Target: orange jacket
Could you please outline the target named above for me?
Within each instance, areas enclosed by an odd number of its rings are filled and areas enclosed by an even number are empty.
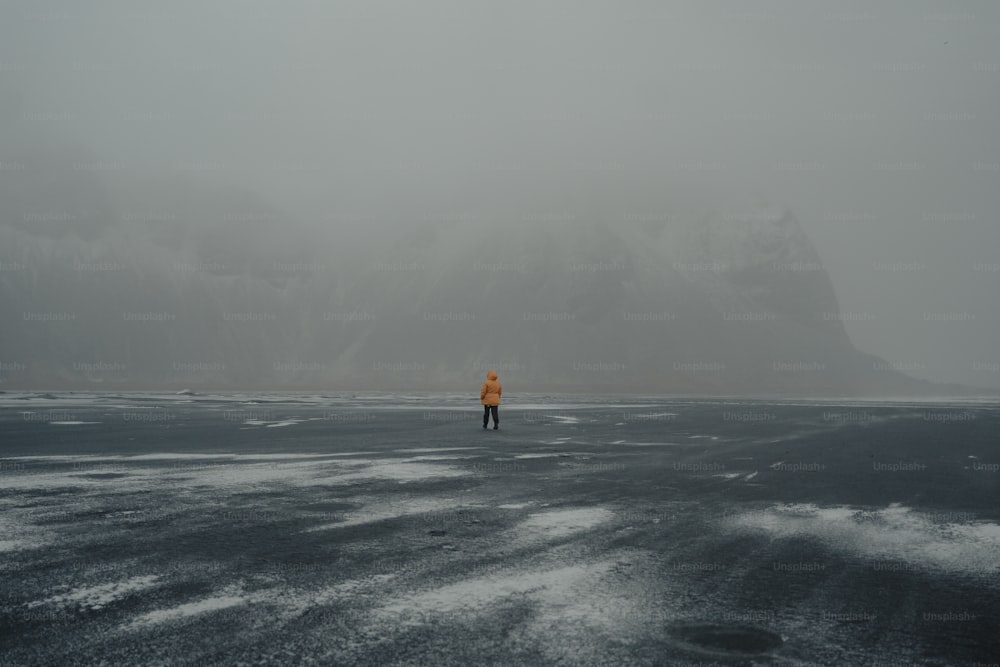
[[[493,370],[489,370],[487,374],[487,379],[483,384],[481,388],[481,401],[483,405],[499,405],[502,392],[501,384],[497,378],[497,373]]]

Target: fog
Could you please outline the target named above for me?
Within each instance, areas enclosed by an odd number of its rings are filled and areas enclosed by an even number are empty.
[[[0,311],[10,323],[0,353],[6,371],[36,369],[27,384],[57,384],[62,375],[45,364],[73,340],[62,367],[115,360],[134,368],[141,333],[110,320],[60,334],[26,313],[70,310],[84,321],[113,281],[154,264],[140,239],[176,225],[187,236],[150,241],[174,262],[193,262],[197,273],[214,274],[203,248],[219,246],[227,282],[253,273],[258,264],[330,269],[323,288],[281,282],[281,294],[234,308],[270,313],[286,347],[273,360],[316,361],[323,351],[372,364],[425,360],[432,372],[462,340],[451,381],[471,359],[507,361],[515,372],[537,342],[542,356],[579,340],[556,335],[528,313],[571,313],[584,346],[558,352],[574,371],[621,359],[634,334],[601,326],[593,312],[601,298],[642,313],[684,313],[678,345],[692,345],[666,368],[683,371],[720,358],[732,365],[747,324],[725,314],[781,310],[759,293],[734,295],[741,278],[729,276],[726,290],[688,270],[699,290],[660,297],[687,265],[717,259],[727,233],[712,237],[709,254],[692,254],[713,220],[739,224],[787,211],[801,231],[784,233],[803,254],[776,255],[789,266],[780,285],[766,283],[770,295],[823,287],[827,275],[836,298],[797,318],[841,322],[854,346],[914,378],[1000,389],[1000,223],[1000,9],[995,2],[638,2],[441,2],[223,2],[8,2],[0,12],[0,264]],[[149,295],[148,305],[129,307],[184,316],[254,291],[254,285],[201,288],[144,275],[113,294]],[[208,363],[236,347],[253,359],[272,344],[267,332],[233,334],[210,326],[196,330],[206,352],[173,358]],[[370,327],[315,334],[299,315],[309,308],[370,310]],[[841,363],[844,355],[825,356],[827,334],[786,327],[788,341],[814,337],[815,345],[768,361]],[[72,272],[49,286],[44,277],[55,262],[111,260],[130,266],[120,275]],[[713,347],[695,347],[703,305],[715,298],[726,330]],[[427,280],[399,271],[364,272],[361,257],[433,267]],[[481,284],[434,267],[508,261]],[[591,263],[562,282],[521,279],[576,261]],[[670,265],[636,293],[623,285],[644,284],[629,262],[657,264],[657,256]],[[440,326],[427,332],[410,331],[401,309],[409,305]],[[640,335],[643,353],[672,345],[666,329]],[[471,303],[491,335],[443,317],[468,312]],[[665,386],[666,390],[724,391],[725,382]],[[629,378],[608,387],[650,389],[652,380]],[[357,349],[381,336],[385,346],[362,355]],[[805,391],[813,380],[771,389]],[[627,257],[628,271],[616,273],[615,257]],[[727,266],[741,265],[742,251],[732,251]],[[655,226],[651,241],[632,228]],[[326,375],[302,381],[313,388],[330,378]],[[346,367],[330,358],[331,374]]]

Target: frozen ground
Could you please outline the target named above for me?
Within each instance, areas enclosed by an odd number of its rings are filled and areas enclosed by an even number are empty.
[[[995,664],[1000,651],[1000,410],[988,403],[761,401],[533,396],[504,401],[500,431],[481,430],[478,400],[457,394],[223,395],[0,394],[0,665],[261,664],[661,664],[694,665]]]

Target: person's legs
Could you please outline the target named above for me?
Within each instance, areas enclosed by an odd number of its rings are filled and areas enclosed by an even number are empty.
[[[490,416],[490,406],[484,405],[483,428],[487,428],[488,421]]]
[[[499,422],[498,413],[498,406],[494,405],[495,406],[490,406],[492,414],[492,417],[494,425],[494,430],[498,429]]]

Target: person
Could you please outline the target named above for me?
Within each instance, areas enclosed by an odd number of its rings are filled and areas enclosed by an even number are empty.
[[[484,406],[483,429],[486,429],[491,412],[494,425],[492,429],[497,430],[499,427],[498,408],[502,392],[502,387],[495,370],[489,370],[487,374],[487,380],[482,384],[480,395],[481,401]]]

